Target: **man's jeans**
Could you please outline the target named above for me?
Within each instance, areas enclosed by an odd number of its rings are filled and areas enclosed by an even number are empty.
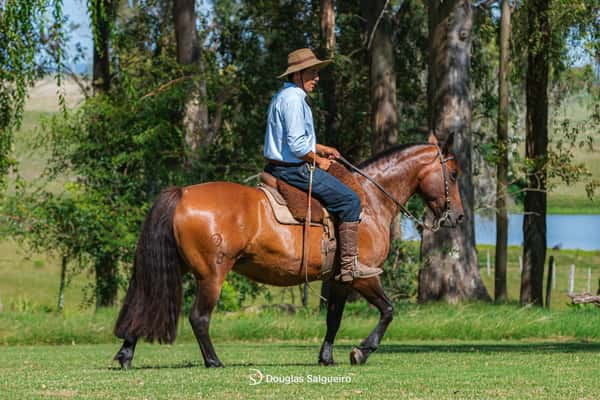
[[[318,168],[314,169],[313,180],[312,195],[320,201],[327,210],[338,218],[339,222],[358,222],[361,211],[360,199],[356,193],[330,174]],[[265,167],[265,171],[295,187],[308,192],[310,172],[308,163],[304,163],[299,166],[284,166],[269,164]]]

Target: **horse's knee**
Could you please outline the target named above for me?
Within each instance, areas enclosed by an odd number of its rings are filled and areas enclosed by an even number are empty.
[[[382,311],[381,316],[381,320],[387,324],[388,324],[393,320],[394,316],[394,310],[392,305],[390,304],[385,307]]]

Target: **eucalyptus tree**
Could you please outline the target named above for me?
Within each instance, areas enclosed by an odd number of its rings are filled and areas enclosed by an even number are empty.
[[[507,299],[507,255],[508,233],[508,218],[507,207],[508,197],[509,139],[508,133],[509,119],[509,84],[508,79],[511,21],[511,6],[509,0],[501,0],[501,13],[499,42],[500,46],[498,80],[498,90],[499,104],[497,122],[497,149],[498,153],[496,181],[496,237],[494,283],[494,297],[496,301],[502,301]]]
[[[361,5],[361,11],[366,20],[366,44],[369,62],[370,103],[371,131],[371,147],[373,155],[397,143],[398,138],[398,114],[396,80],[395,57],[393,37],[393,27],[389,5],[389,0],[362,0]]]
[[[429,126],[441,142],[445,141],[453,133],[455,137],[454,153],[460,166],[461,173],[458,178],[466,221],[455,229],[441,229],[436,232],[424,230],[421,244],[422,266],[419,274],[419,301],[444,300],[452,303],[467,299],[489,300],[489,296],[479,273],[474,232],[474,196],[472,180],[472,160],[471,155],[472,141],[470,129],[472,107],[470,98],[469,83],[473,19],[473,9],[470,1],[462,0],[443,1],[432,0],[428,1],[430,44],[428,90],[430,113]]]

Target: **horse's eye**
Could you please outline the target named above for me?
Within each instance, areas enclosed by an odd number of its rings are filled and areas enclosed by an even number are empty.
[[[452,181],[456,181],[457,179],[458,173],[455,169],[455,171],[452,171],[450,175]]]

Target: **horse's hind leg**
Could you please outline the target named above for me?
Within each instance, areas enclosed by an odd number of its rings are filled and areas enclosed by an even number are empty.
[[[223,280],[212,276],[210,280],[205,280],[197,279],[197,284],[196,299],[189,317],[189,320],[199,345],[207,368],[214,367],[223,367],[223,365],[217,356],[210,338],[209,331],[211,315],[219,297]]]
[[[362,341],[360,345],[352,350],[350,354],[350,358],[351,364],[364,364],[371,353],[373,353],[379,346],[381,340],[389,324],[393,318],[393,307],[392,303],[386,295],[377,276],[366,279],[361,279],[354,281],[353,286],[356,290],[364,296],[368,302],[374,305],[380,311],[380,320],[374,329],[366,339]]]
[[[131,362],[133,358],[136,344],[138,339],[135,337],[125,339],[122,346],[115,356],[113,360],[119,361],[121,368],[126,369],[131,369]]]
[[[327,300],[327,330],[325,338],[319,354],[319,365],[334,365],[333,354],[333,344],[340,325],[346,301],[350,288],[346,285],[341,284],[335,281],[331,280],[329,297]]]

